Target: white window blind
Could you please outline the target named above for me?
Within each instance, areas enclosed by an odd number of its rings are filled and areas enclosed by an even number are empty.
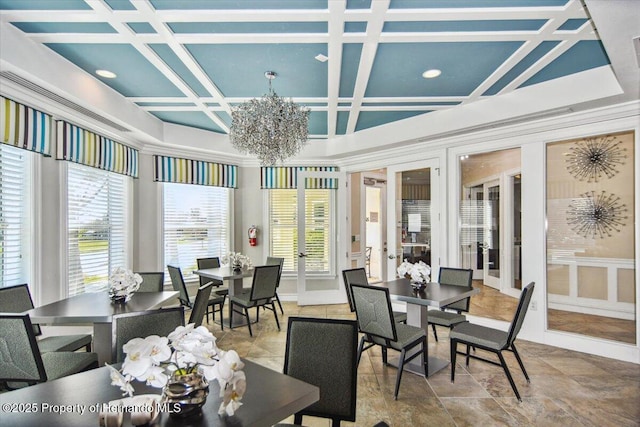
[[[67,177],[68,193],[67,215],[68,219],[68,292],[69,296],[87,292],[94,292],[107,289],[109,273],[117,267],[128,267],[127,238],[127,225],[130,178],[123,175],[73,163],[68,163],[68,173]]]
[[[0,270],[1,286],[9,286],[29,282],[30,252],[30,196],[31,192],[29,176],[33,155],[26,151],[0,143]]]
[[[332,268],[331,262],[333,258],[331,252],[332,246],[331,242],[333,225],[332,190],[322,189],[306,189],[305,210],[306,272],[314,274],[326,274],[331,272]],[[285,258],[283,272],[297,273],[298,248],[297,215],[297,190],[285,189],[269,190],[270,252],[271,256]]]
[[[163,221],[164,227],[164,260],[166,281],[171,282],[165,265],[171,265],[180,267],[186,282],[197,277],[191,273],[198,268],[196,262],[197,258],[217,256],[221,257],[230,251],[230,205],[231,189],[222,187],[171,183],[164,183]]]

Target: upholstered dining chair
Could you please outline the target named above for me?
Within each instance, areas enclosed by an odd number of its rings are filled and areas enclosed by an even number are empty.
[[[210,282],[204,285],[199,287],[188,322],[189,324],[193,323],[197,327],[202,325],[203,319],[208,306],[208,303],[213,286],[214,285]]]
[[[457,324],[466,322],[466,316],[461,312],[468,312],[470,304],[470,296],[461,300],[441,308],[441,310],[429,310],[427,314],[428,323],[431,325],[435,340],[438,341],[436,329],[436,325],[446,327],[450,329]],[[438,282],[442,284],[454,285],[468,288],[472,286],[472,280],[473,270],[469,269],[450,268],[442,267],[439,270],[439,275]]]
[[[91,352],[92,334],[74,334],[72,335],[66,335],[42,337],[38,339],[38,347],[41,353],[61,351],[74,351],[85,348],[87,352]],[[27,283],[18,285],[0,288],[0,312],[5,313],[20,313],[34,308],[33,302]],[[37,324],[32,324],[35,336],[39,338],[42,334],[41,327]]]
[[[165,308],[147,311],[126,313],[114,315],[112,321],[112,362],[117,363],[124,361],[124,354],[122,350],[123,345],[133,338],[144,338],[151,335],[166,336],[173,331],[179,326],[184,326],[184,307],[179,307]]]
[[[218,268],[221,266],[219,257],[207,257],[205,258],[199,258],[196,260],[198,269]],[[200,287],[210,282],[215,288],[219,288],[224,285],[223,281],[208,278],[201,276],[199,276]],[[211,290],[215,300],[218,297],[226,297],[229,291],[228,288],[223,288]],[[208,305],[206,310],[207,318],[208,323],[211,315],[215,321],[215,305]],[[221,326],[222,324],[222,313],[221,315]]]
[[[98,367],[98,361],[97,354],[86,352],[53,352],[41,353],[34,331],[33,325],[28,314],[0,314],[0,385],[9,388],[18,388],[24,384],[29,385],[59,378]]]
[[[136,272],[141,276],[143,280],[137,292],[162,292],[164,288],[164,272]]]
[[[316,386],[320,389],[320,400],[294,415],[294,422],[296,426],[300,425],[304,415],[332,419],[332,427],[338,427],[342,421],[356,421],[357,373],[357,353],[358,333],[356,320],[290,317],[288,323],[284,368],[285,374]],[[279,427],[291,424],[278,424]]]
[[[450,333],[451,375],[452,384],[455,378],[457,347],[458,343],[466,345],[466,364],[468,368],[470,358],[479,360],[502,367],[512,388],[518,400],[522,400],[502,353],[504,350],[512,351],[528,383],[530,380],[520,356],[515,346],[515,341],[523,323],[532,295],[535,283],[531,282],[522,290],[515,314],[508,331],[504,331],[466,322],[454,326]],[[471,346],[497,354],[500,363],[470,353]]]
[[[366,272],[364,268],[355,268],[351,269],[343,270],[342,274],[348,299],[348,301],[351,312],[355,312],[355,307],[353,302],[353,298],[351,294],[351,284],[369,285]],[[407,312],[393,311],[394,321],[398,323],[406,323],[407,319]]]
[[[239,295],[230,296],[231,312],[230,324],[233,324],[233,312],[243,315],[246,319],[250,335],[252,336],[251,320],[249,316],[249,308],[257,308],[264,307],[273,311],[277,326],[280,331],[280,327],[277,312],[274,303],[280,268],[279,265],[254,266],[252,286],[249,290],[243,290]],[[257,322],[259,319],[259,310],[256,310]]]
[[[280,268],[277,281],[275,298],[278,305],[282,314],[284,314],[283,307],[279,298],[277,291],[277,289],[279,286],[282,274],[282,271],[284,263],[284,258],[277,257],[273,257],[269,256],[266,260],[266,265],[278,265],[281,267]]]
[[[428,361],[426,333],[422,328],[394,322],[388,288],[356,284],[352,284],[351,287],[359,330],[362,334],[358,349],[358,361],[362,354],[362,352],[376,345],[382,347],[382,358],[384,365],[388,364],[387,357],[387,352],[389,348],[400,352],[400,358],[398,363],[394,399],[397,399],[403,371],[405,364],[417,357],[422,356],[424,375],[428,375]]]
[[[169,265],[167,267],[174,290],[179,292],[179,300],[182,306],[193,309],[195,297],[190,297],[180,268]],[[210,308],[212,309],[213,319],[215,322],[215,315],[216,307],[219,312],[221,321],[220,324],[222,329],[224,329],[223,322],[223,309],[226,296],[224,295],[216,295],[210,297],[207,306],[207,314]]]

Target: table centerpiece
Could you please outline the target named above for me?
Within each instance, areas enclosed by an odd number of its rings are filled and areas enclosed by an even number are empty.
[[[406,278],[410,280],[413,287],[417,289],[423,289],[430,280],[430,273],[431,271],[430,266],[422,261],[418,261],[417,263],[410,263],[406,258],[397,268],[398,277]]]

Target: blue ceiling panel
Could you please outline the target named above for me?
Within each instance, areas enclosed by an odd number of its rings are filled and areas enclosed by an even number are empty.
[[[524,83],[521,87],[527,86],[572,74],[610,64],[608,57],[600,41],[598,40],[589,40],[587,41],[580,41],[562,55]]]
[[[178,74],[181,78],[198,96],[205,97],[212,96],[191,72],[188,68],[177,56],[169,46],[162,44],[152,44],[148,46],[174,71]]]
[[[173,112],[165,112],[151,111],[149,112],[161,120],[165,122],[181,125],[189,126],[200,129],[211,131],[218,133],[223,133],[223,130],[208,117],[204,113],[196,111],[184,112],[177,111]]]
[[[137,34],[152,34],[156,33],[155,28],[154,30],[153,26],[148,23],[144,22],[132,22],[126,24]]]
[[[537,20],[492,20],[470,21],[410,21],[412,22],[397,21],[385,22],[383,28],[383,32],[467,32],[490,31],[537,31],[547,22],[546,18]]]
[[[30,1],[22,0],[0,0],[0,10],[91,10],[91,7],[83,0],[28,0]]]
[[[359,115],[356,127],[356,131],[357,131],[373,127],[415,116],[426,113],[425,111],[361,111]]]
[[[558,29],[560,31],[573,31],[578,29],[583,26],[582,25],[588,21],[587,19],[569,19],[563,23]]]
[[[467,96],[521,46],[523,42],[466,42],[452,43],[381,43],[378,48],[369,83],[364,96],[371,97],[424,96]],[[422,74],[426,69],[439,69],[443,72],[440,77],[432,79],[423,79]],[[388,64],[395,64],[390,68]]]
[[[563,6],[570,0],[391,0],[390,9],[405,9],[409,8],[413,9],[422,8],[480,8],[499,7],[503,8],[514,7],[538,7]]]
[[[347,0],[346,10],[347,9],[349,10],[354,9],[370,9],[372,0]]]
[[[500,92],[503,88],[540,59],[552,49],[560,43],[557,41],[547,41],[541,43],[515,66],[503,76],[482,95],[484,96],[495,95]]]
[[[327,33],[328,29],[328,22],[246,22],[236,23],[214,22],[189,22],[187,23],[177,22],[168,23],[168,25],[175,34],[206,34],[210,33],[214,34],[223,33],[235,34],[242,33],[248,33],[252,34],[267,33]]]
[[[193,107],[197,105],[194,103],[186,102],[182,103],[178,102],[148,102],[136,101],[135,103],[140,106],[147,107],[159,107],[157,106],[166,107]]]
[[[128,0],[105,0],[105,1],[109,6],[112,10],[135,10],[135,8],[132,3]]]
[[[349,111],[338,111],[337,116],[336,134],[339,135],[345,135],[349,117],[350,113]]]
[[[284,9],[327,9],[327,0],[226,0],[149,0],[156,10],[182,10],[186,9],[195,10],[219,9],[221,10],[252,9],[256,10],[267,9],[271,10]]]
[[[352,43],[343,45],[341,74],[340,78],[339,97],[352,97],[353,95],[362,49],[362,44],[356,44]]]
[[[267,71],[276,71],[277,77],[273,82],[273,88],[278,95],[286,97],[327,97],[327,64],[313,59],[318,53],[327,55],[327,44],[224,44],[214,45],[202,44],[186,45],[186,47],[205,72],[226,97],[254,97],[268,93],[269,83],[263,74]]]
[[[366,22],[345,22],[344,25],[344,32],[347,33],[357,33],[366,32],[367,24]]]
[[[99,34],[118,33],[112,26],[107,23],[96,22],[92,23],[70,22],[54,22],[50,23],[42,22],[17,22],[12,24],[26,33],[101,33]]]
[[[309,134],[314,135],[327,135],[327,111],[311,111],[309,115]]]
[[[184,96],[164,75],[151,64],[133,47],[127,44],[77,44],[45,44],[51,49],[87,72],[93,75],[115,90],[126,96],[172,96],[179,97]],[[94,74],[97,69],[105,69],[116,73],[118,77],[114,79],[105,79]]]

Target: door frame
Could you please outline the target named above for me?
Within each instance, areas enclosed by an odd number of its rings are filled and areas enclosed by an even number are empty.
[[[387,224],[386,220],[387,216],[387,179],[386,174],[375,172],[365,172],[361,173],[360,192],[360,235],[363,236],[361,248],[362,256],[362,266],[366,267],[366,244],[367,240],[366,223],[366,189],[370,185],[365,185],[364,181],[368,178],[378,181],[372,186],[380,189],[379,224],[380,222],[380,274],[379,278],[384,281],[387,276],[387,262],[385,262],[388,251],[387,240]]]
[[[305,246],[305,220],[300,220],[305,217],[304,195],[306,178],[332,178],[338,180],[338,184],[335,195],[334,212],[334,230],[336,231],[333,257],[334,269],[325,280],[332,285],[330,289],[320,290],[308,290],[306,284],[307,279],[306,274],[304,257],[298,257],[297,289],[297,297],[298,305],[342,304],[347,302],[346,293],[344,285],[340,279],[340,272],[347,268],[348,253],[346,244],[347,240],[346,203],[346,192],[347,184],[346,173],[341,171],[298,171],[297,176],[297,196],[298,204],[297,208],[298,226],[298,253],[300,254]]]

